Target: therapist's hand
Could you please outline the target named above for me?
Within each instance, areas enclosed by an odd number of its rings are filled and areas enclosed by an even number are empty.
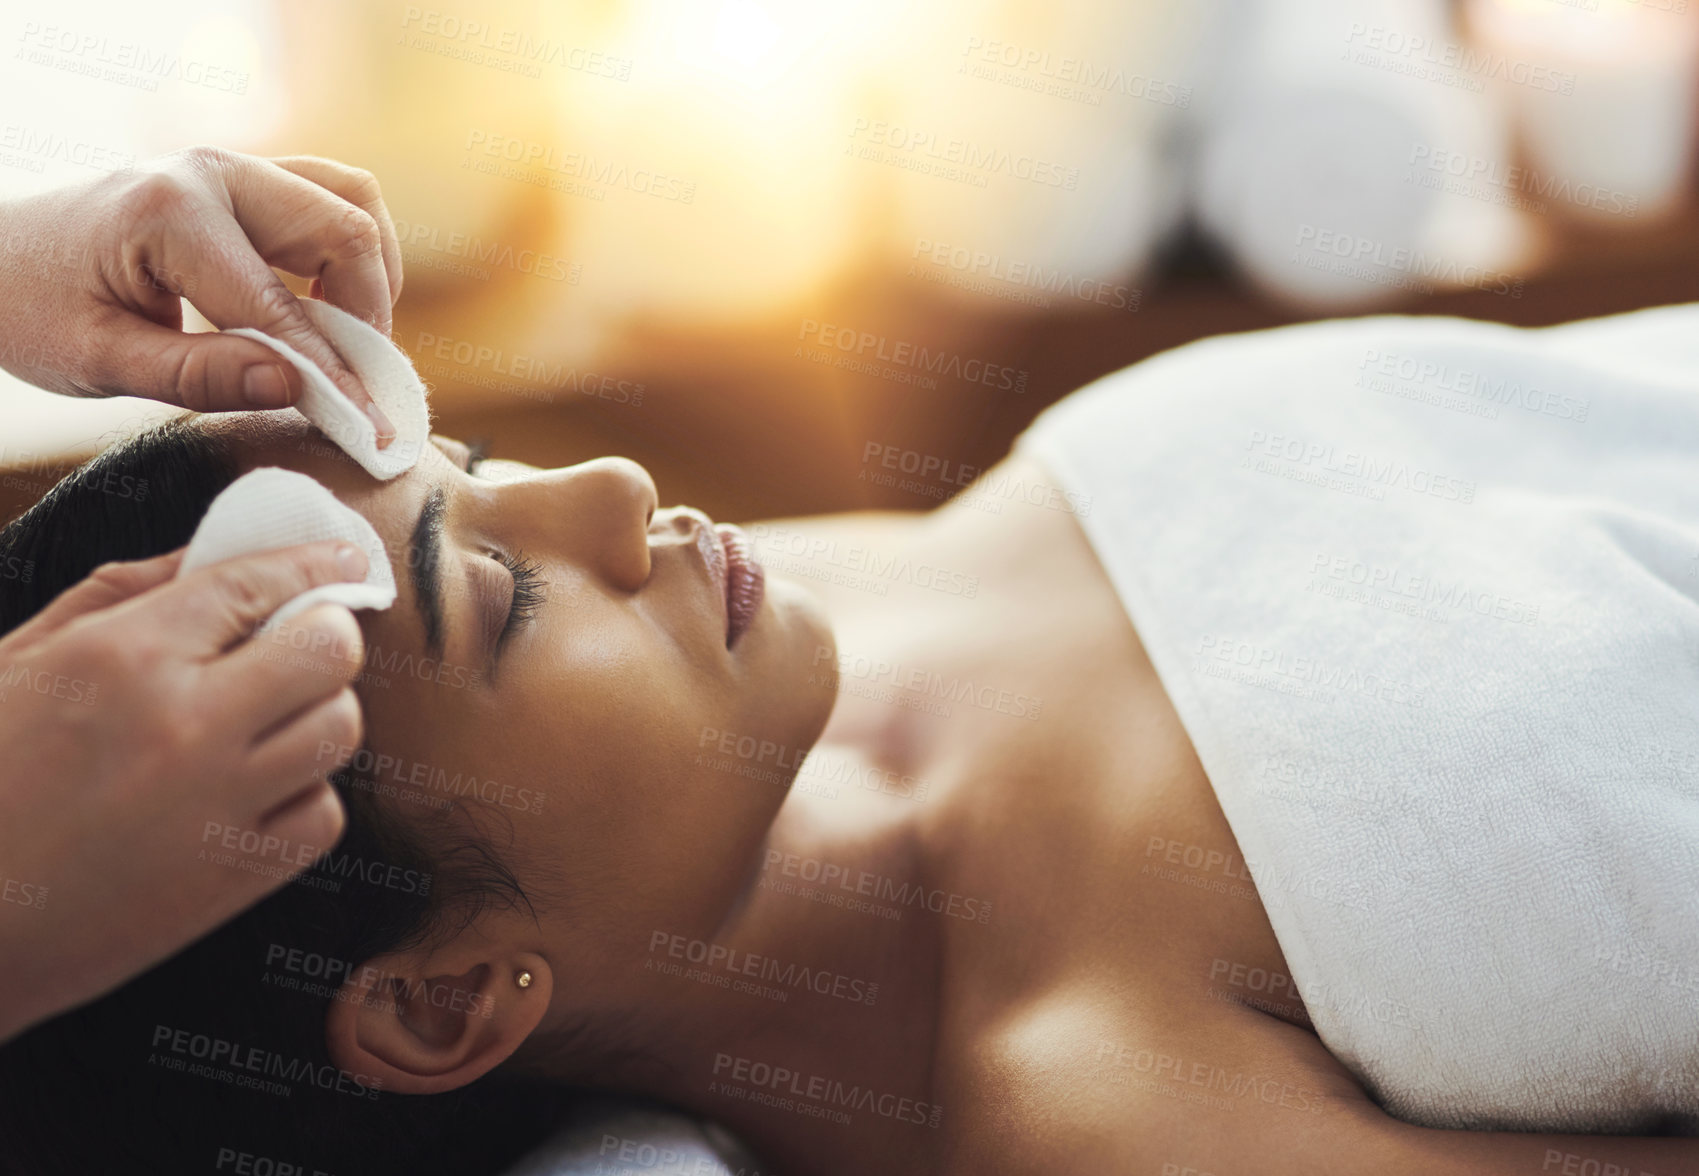
[[[182,330],[183,297],[215,326],[259,328],[312,360],[378,424],[380,446],[391,442],[395,431],[271,267],[313,279],[310,292],[390,333],[392,306],[402,290],[399,239],[372,175],[324,158],[293,157],[270,160],[199,146],[70,188],[0,204],[0,365],[23,379],[58,393],[82,396],[133,395],[176,404],[201,412],[286,407],[300,396],[299,375],[274,352],[253,340]]]
[[[0,642],[0,1040],[120,985],[276,889],[339,839],[345,814],[325,775],[341,766],[323,748],[360,745],[361,711],[349,683],[360,671],[364,645],[351,611],[324,604],[261,636],[253,632],[279,606],[312,586],[364,577],[366,557],[348,544],[321,543],[231,560],[173,580],[182,554],[103,566]]]

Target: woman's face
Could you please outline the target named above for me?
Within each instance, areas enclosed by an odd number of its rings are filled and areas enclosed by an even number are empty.
[[[638,966],[655,930],[711,936],[747,879],[798,762],[825,725],[835,695],[813,666],[831,663],[831,634],[812,598],[785,582],[756,583],[724,549],[708,518],[688,508],[658,508],[656,489],[643,467],[615,457],[548,471],[496,461],[468,471],[470,453],[461,443],[437,437],[411,472],[380,484],[315,434],[272,430],[260,445],[244,442],[243,466],[280,465],[313,475],[372,523],[390,554],[399,597],[388,611],[360,613],[368,653],[360,692],[369,751],[354,766],[376,776],[380,796],[403,818],[451,800],[471,815],[537,902],[557,990],[564,980],[583,987]],[[353,749],[326,750],[328,769]]]

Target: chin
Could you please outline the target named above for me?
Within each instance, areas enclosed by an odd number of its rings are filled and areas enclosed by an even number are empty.
[[[770,677],[774,709],[791,712],[790,726],[799,731],[807,730],[805,743],[811,746],[825,726],[838,695],[835,678],[837,644],[827,613],[816,597],[796,583],[769,577],[762,615],[746,636],[746,640],[763,628],[764,674]]]

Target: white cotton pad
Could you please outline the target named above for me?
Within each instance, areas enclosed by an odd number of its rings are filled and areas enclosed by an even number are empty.
[[[327,584],[295,596],[272,615],[263,628],[267,629],[317,604],[330,601],[354,609],[386,609],[395,601],[396,587],[384,543],[366,519],[336,498],[326,487],[307,475],[279,468],[267,467],[254,469],[236,480],[216,497],[193,536],[179,570],[179,577],[197,568],[244,555],[325,540],[345,540],[361,548],[369,558],[365,581]]]
[[[319,299],[300,299],[300,303],[309,320],[324,335],[396,428],[396,437],[386,449],[377,448],[375,426],[314,363],[285,343],[253,328],[234,328],[223,333],[254,339],[282,355],[302,376],[303,392],[295,408],[374,477],[385,481],[410,469],[420,458],[429,436],[428,392],[407,356],[391,340],[364,321]]]

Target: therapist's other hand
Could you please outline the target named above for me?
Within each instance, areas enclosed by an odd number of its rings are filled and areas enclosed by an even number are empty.
[[[51,391],[78,396],[130,395],[151,398],[202,412],[287,407],[300,396],[299,374],[276,353],[252,340],[181,329],[184,297],[215,326],[258,328],[313,360],[378,426],[380,447],[394,439],[394,428],[328,342],[315,329],[271,266],[313,279],[311,292],[389,333],[392,307],[402,288],[399,240],[374,178],[367,172],[317,157],[260,158],[199,146],[73,187],[0,204],[0,276],[7,294],[0,301],[0,367]]]
[[[316,607],[263,635],[254,630],[283,603],[313,586],[363,578],[367,558],[350,544],[320,543],[226,561],[174,580],[182,552],[145,561],[104,565],[0,641],[0,993],[0,1039],[108,991],[201,936],[303,871],[341,836],[345,812],[326,776],[341,766],[322,749],[357,747],[363,719],[349,682],[359,673],[365,651],[353,613],[335,604]]]

